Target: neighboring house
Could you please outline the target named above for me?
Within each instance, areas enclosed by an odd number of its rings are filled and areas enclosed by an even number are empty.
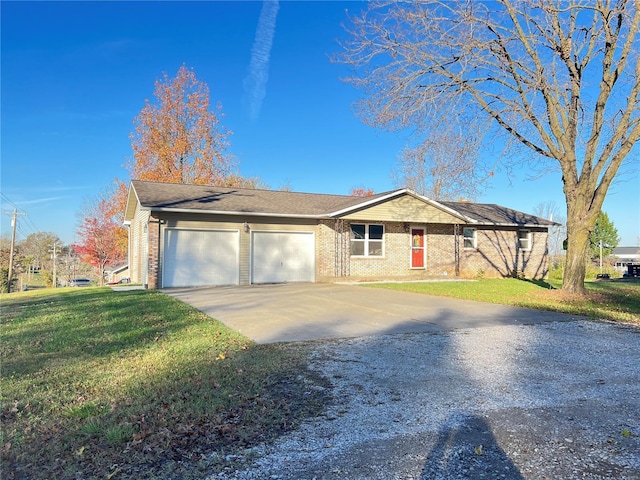
[[[615,263],[614,266],[616,270],[623,274],[625,273],[629,273],[629,265],[640,265],[640,247],[617,247],[613,250],[612,255],[615,259]]]
[[[150,288],[300,282],[404,278],[424,278],[432,276],[495,277],[520,276],[539,279],[547,275],[547,246],[548,228],[557,224],[544,219],[496,205],[459,202],[437,202],[405,189],[363,197],[133,181],[130,187],[124,223],[129,227],[129,272],[132,282],[146,284]]]
[[[123,264],[125,265],[120,265],[116,267],[108,269],[104,272],[107,278],[107,281],[111,283],[120,281],[124,279],[129,277],[129,269],[127,264]]]

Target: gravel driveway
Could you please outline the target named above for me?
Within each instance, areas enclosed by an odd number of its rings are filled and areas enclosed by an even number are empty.
[[[238,459],[243,469],[210,476],[209,480],[254,479],[558,479],[640,479],[640,328],[580,320],[532,325],[502,325],[445,332],[384,335],[312,343],[312,367],[330,379],[334,399],[325,416],[311,419],[296,431],[280,438],[276,443],[252,449]]]

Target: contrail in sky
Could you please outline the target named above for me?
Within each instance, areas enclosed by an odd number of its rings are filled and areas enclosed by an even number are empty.
[[[250,118],[255,121],[259,115],[262,104],[266,94],[266,86],[268,78],[268,74],[270,55],[275,32],[276,20],[279,7],[279,0],[265,0],[262,7],[256,32],[254,43],[252,49],[248,75],[245,78],[243,83],[245,100],[248,104],[249,108]]]

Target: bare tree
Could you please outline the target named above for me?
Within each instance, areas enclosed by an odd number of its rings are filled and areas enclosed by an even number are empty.
[[[22,254],[30,260],[30,265],[25,267],[37,267],[46,270],[53,270],[53,260],[52,253],[55,243],[59,249],[62,243],[56,234],[49,232],[37,232],[29,235],[19,244],[19,248]]]
[[[470,132],[472,136],[500,132],[529,154],[528,163],[542,168],[555,167],[561,171],[567,210],[568,249],[563,289],[583,294],[589,238],[611,182],[640,137],[639,93],[640,59],[637,33],[640,22],[640,9],[636,0],[425,0],[418,2],[372,2],[363,14],[351,18],[350,37],[338,59],[353,66],[356,74],[348,80],[366,92],[357,109],[368,124],[388,128],[414,128],[428,135],[429,125],[438,125],[444,118],[464,124],[468,119],[486,119],[491,123]]]
[[[547,202],[542,202],[536,206],[533,213],[537,216],[557,223],[558,224],[549,228],[549,236],[548,245],[549,253],[552,257],[560,255],[562,253],[563,243],[566,237],[566,218],[562,215],[560,207],[553,201],[545,201]]]
[[[433,130],[415,146],[407,146],[401,153],[394,175],[397,186],[405,186],[421,194],[437,200],[456,200],[462,197],[470,199],[476,198],[480,192],[485,179],[493,173],[484,171],[478,163],[477,158],[479,143],[466,132],[457,124],[442,124],[438,130]]]

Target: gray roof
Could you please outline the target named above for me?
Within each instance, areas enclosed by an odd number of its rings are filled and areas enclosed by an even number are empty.
[[[540,226],[551,226],[558,224],[543,218],[511,209],[495,204],[483,204],[467,202],[437,202],[456,211],[480,224],[515,225]]]
[[[136,195],[138,201],[143,209],[158,211],[200,211],[204,213],[215,213],[232,214],[237,213],[275,216],[320,218],[337,217],[356,208],[362,208],[404,194],[410,194],[423,199],[434,205],[457,212],[458,216],[479,224],[550,226],[555,224],[544,219],[496,205],[461,202],[434,202],[405,189],[401,189],[365,197],[252,189],[153,182],[134,180],[131,184],[130,196],[125,219],[131,219],[133,215],[132,192]]]
[[[132,185],[142,207],[157,210],[199,210],[208,212],[268,214],[275,215],[319,217],[363,202],[363,197],[357,197],[342,195],[315,194],[294,192],[195,185],[140,181],[134,180]],[[379,194],[365,199],[370,200],[386,195]]]
[[[640,255],[640,247],[636,246],[632,246],[630,247],[617,247],[612,251],[613,255],[620,256],[629,256]]]

